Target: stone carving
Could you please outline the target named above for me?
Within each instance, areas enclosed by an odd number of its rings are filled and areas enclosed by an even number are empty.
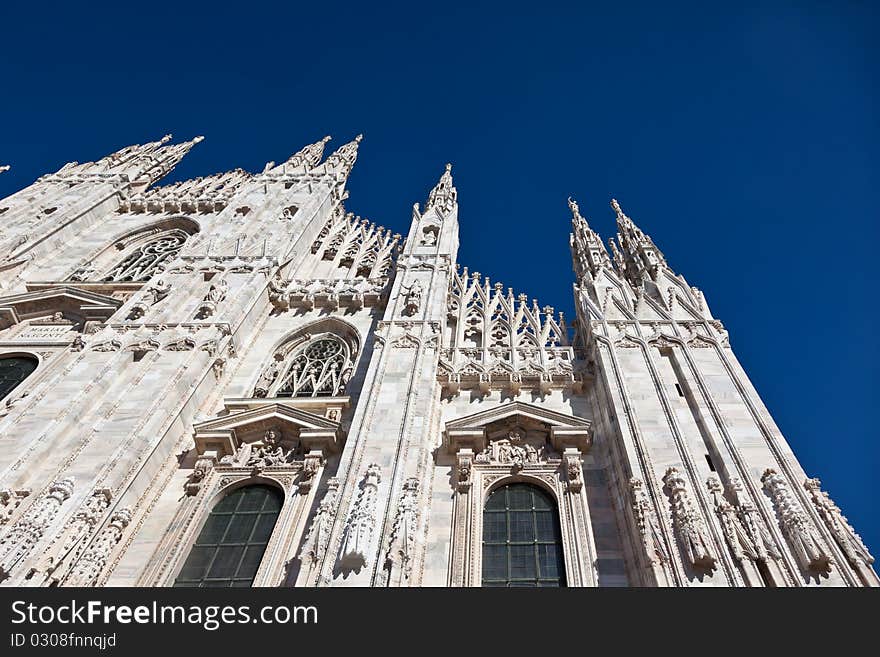
[[[323,558],[329,545],[330,533],[336,514],[337,499],[340,482],[335,476],[327,481],[327,490],[310,525],[307,535],[299,554],[299,558],[303,564],[315,564],[320,562]]]
[[[410,286],[405,296],[404,303],[404,312],[411,316],[416,314],[420,311],[423,292],[423,288],[420,282],[416,279]]]
[[[282,361],[277,354],[267,367],[261,374],[255,387],[254,392],[254,397],[265,398],[268,394],[270,388],[280,374],[283,365]]]
[[[670,495],[674,525],[680,542],[690,563],[697,567],[710,568],[714,567],[716,560],[711,548],[711,541],[707,535],[705,525],[697,509],[692,505],[684,478],[675,467],[671,467],[667,471],[663,479]]]
[[[390,542],[386,557],[386,564],[390,566],[396,564],[400,567],[404,576],[408,578],[411,574],[413,549],[418,518],[416,502],[419,487],[418,478],[410,477],[404,483],[392,528]]]
[[[472,483],[473,455],[470,449],[465,450],[460,450],[457,456],[456,472],[457,488],[458,492],[466,492],[471,487]]]
[[[453,184],[451,173],[451,164],[447,163],[445,170],[438,183],[429,194],[429,197],[425,205],[425,213],[434,208],[445,213],[450,212],[455,206],[457,202],[457,191]]]
[[[317,478],[319,472],[324,460],[322,450],[312,450],[304,457],[302,469],[298,485],[299,492],[304,494],[310,490]]]
[[[256,470],[261,470],[264,468],[282,465],[288,462],[292,452],[291,448],[286,450],[281,445],[281,434],[277,431],[273,429],[269,429],[264,434],[262,441],[252,444],[249,457],[245,463],[246,467],[251,467]]]
[[[290,305],[290,298],[286,291],[290,281],[284,280],[281,275],[281,271],[279,269],[273,278],[269,279],[268,288],[269,301],[277,311],[286,311]]]
[[[513,471],[520,471],[528,464],[534,464],[547,457],[546,441],[538,446],[526,441],[520,429],[511,429],[505,438],[494,440],[488,448],[478,454],[476,460],[481,463],[496,463],[506,465],[510,465]]]
[[[580,492],[583,485],[583,475],[581,459],[581,453],[577,450],[573,450],[569,453],[567,449],[563,457],[569,490],[574,493]]]
[[[81,282],[96,279],[99,277],[99,271],[90,265],[84,265],[75,270],[69,278],[70,281],[77,282]]]
[[[131,521],[132,514],[130,508],[123,508],[116,511],[111,515],[110,520],[92,544],[72,567],[69,575],[62,583],[66,586],[87,587],[94,586],[106,566],[109,556],[113,549],[119,542],[125,529]]]
[[[707,480],[707,485],[728,546],[736,560],[764,561],[781,557],[770,535],[757,515],[757,509],[744,495],[741,482],[737,479],[732,480],[730,488],[732,494],[738,502],[737,506],[732,504],[725,498],[722,484],[716,475],[711,475]]]
[[[196,319],[205,319],[215,314],[219,304],[225,300],[228,289],[228,284],[225,279],[221,279],[216,283],[212,283],[207,294],[204,297],[196,313]]]
[[[15,511],[21,503],[23,499],[31,493],[30,489],[15,489],[7,488],[0,490],[0,527],[8,523]]]
[[[798,561],[804,569],[820,572],[828,572],[832,565],[832,557],[817,535],[809,519],[799,506],[792,493],[785,478],[773,469],[766,469],[762,477],[762,483],[773,501],[783,532],[791,547]]]
[[[213,453],[202,455],[196,462],[193,470],[185,486],[185,491],[188,496],[196,495],[200,490],[204,480],[216,464],[216,455]]]
[[[874,560],[861,538],[854,530],[837,505],[833,502],[828,494],[821,489],[821,481],[817,478],[809,478],[804,481],[804,487],[808,492],[821,517],[851,565],[857,568],[870,566]]]
[[[57,311],[52,314],[52,316],[34,320],[29,323],[32,325],[72,325],[75,323],[71,320],[65,319],[61,311]]]
[[[146,291],[145,296],[153,305],[163,300],[169,293],[172,287],[171,283],[167,283],[161,279],[158,279],[154,284],[149,286]]]
[[[107,489],[97,489],[67,523],[60,533],[40,557],[29,573],[29,577],[44,585],[54,585],[66,577],[72,564],[77,560],[92,536],[95,528],[109,505],[112,493]]]
[[[631,478],[629,482],[633,512],[638,526],[645,552],[650,563],[667,564],[671,562],[670,556],[665,544],[655,511],[645,491],[644,482],[638,478]]]
[[[378,494],[378,486],[381,480],[381,470],[378,464],[373,463],[369,465],[361,483],[361,489],[350,514],[346,525],[340,555],[341,566],[353,569],[365,566],[367,563],[376,521],[375,513]]]
[[[0,575],[8,575],[17,564],[27,557],[41,539],[54,520],[62,504],[72,495],[74,488],[74,480],[72,476],[54,482],[43,497],[33,505],[0,541]]]
[[[419,244],[421,246],[435,246],[437,242],[437,227],[430,226],[423,229],[421,238]]]

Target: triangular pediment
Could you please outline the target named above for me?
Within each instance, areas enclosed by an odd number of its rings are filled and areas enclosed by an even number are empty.
[[[329,419],[304,410],[279,403],[263,405],[231,415],[213,418],[194,424],[196,446],[200,454],[208,450],[216,451],[219,457],[228,454],[233,454],[241,444],[259,440],[269,428],[281,433],[282,441],[290,443],[299,441],[308,449],[318,448],[329,451],[337,451],[342,439],[342,431],[339,423]]]
[[[582,450],[586,450],[591,442],[591,421],[521,401],[516,401],[447,422],[445,427],[444,442],[448,450],[453,451],[463,447],[471,448],[476,452],[482,450],[490,438],[490,428],[500,422],[533,423],[545,426],[551,442],[560,453],[565,446],[575,446]]]
[[[576,428],[589,428],[593,424],[588,420],[579,418],[532,404],[520,401],[515,401],[506,404],[447,422],[446,429],[459,429],[484,427],[489,424],[508,418],[516,416],[523,416],[552,426]]]
[[[216,431],[226,431],[238,429],[259,422],[272,419],[276,419],[283,423],[290,424],[303,429],[326,429],[335,430],[339,428],[339,423],[313,413],[281,404],[270,404],[231,415],[207,420],[194,425],[195,432]]]
[[[105,295],[71,286],[59,286],[0,297],[0,330],[29,319],[40,318],[59,312],[81,321],[97,320],[106,321],[124,302],[120,299],[116,299]]]

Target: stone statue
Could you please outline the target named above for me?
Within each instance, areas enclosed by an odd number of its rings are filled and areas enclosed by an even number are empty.
[[[160,279],[153,285],[148,288],[146,293],[147,297],[151,299],[152,304],[157,303],[165,298],[171,290],[172,285]]]
[[[414,315],[420,310],[423,291],[421,283],[416,279],[410,286],[405,297],[405,312],[410,315]]]

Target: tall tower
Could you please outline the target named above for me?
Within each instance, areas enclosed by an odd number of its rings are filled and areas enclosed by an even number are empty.
[[[613,481],[631,542],[635,584],[669,586],[710,585],[731,586],[879,585],[866,548],[826,493],[803,470],[735,356],[723,324],[712,316],[704,295],[673,270],[653,240],[612,200],[617,220],[617,241],[609,240],[610,256],[573,201],[571,246],[576,282],[577,335],[598,373],[592,398],[597,434],[604,436],[615,471]]]

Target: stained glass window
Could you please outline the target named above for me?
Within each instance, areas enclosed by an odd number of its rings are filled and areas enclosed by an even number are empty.
[[[487,587],[556,587],[565,586],[565,574],[560,525],[556,504],[550,495],[536,486],[520,483],[513,483],[497,489],[490,494],[485,505],[483,517],[483,535],[482,586]]]
[[[175,582],[174,587],[251,587],[282,506],[283,500],[282,493],[273,487],[264,485],[253,485],[237,489],[220,500],[213,509],[190,552]]]

